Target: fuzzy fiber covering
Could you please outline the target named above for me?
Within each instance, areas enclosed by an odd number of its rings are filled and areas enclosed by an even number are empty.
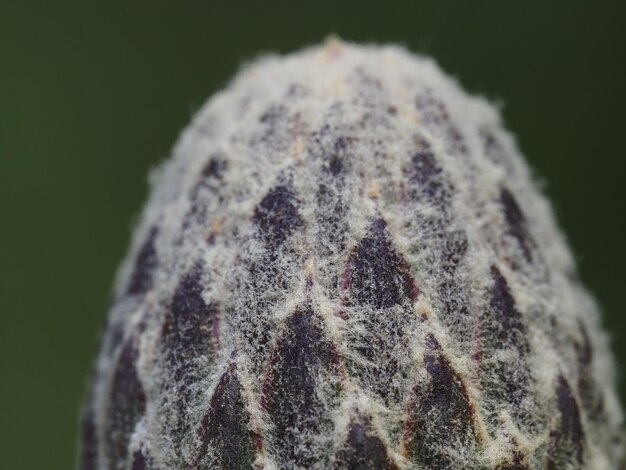
[[[578,280],[573,258],[511,135],[502,128],[498,112],[482,98],[469,96],[429,58],[415,56],[398,47],[358,46],[331,40],[324,45],[282,57],[266,56],[245,67],[228,87],[208,101],[182,135],[170,159],[152,174],[152,192],[137,228],[128,258],[121,268],[84,416],[81,469],[598,469],[618,469],[623,455],[622,413],[614,390],[614,374],[606,336],[600,330],[598,308]]]

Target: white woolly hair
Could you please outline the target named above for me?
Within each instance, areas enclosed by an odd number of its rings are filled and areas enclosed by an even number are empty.
[[[503,129],[498,111],[483,99],[468,95],[429,58],[414,55],[397,46],[356,46],[332,39],[325,44],[285,56],[265,56],[247,65],[226,89],[210,99],[181,136],[170,159],[151,175],[152,191],[116,283],[115,295],[88,403],[82,456],[84,468],[218,468],[311,469],[346,468],[356,460],[376,468],[576,468],[615,469],[623,456],[622,414],[614,389],[614,369],[596,305],[577,278],[573,258],[548,203],[535,184],[511,134]]]

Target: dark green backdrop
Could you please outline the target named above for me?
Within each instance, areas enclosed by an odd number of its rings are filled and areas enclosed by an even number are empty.
[[[622,371],[626,370],[625,320],[623,310],[625,248],[623,241],[625,87],[626,83],[624,10],[615,2],[525,1],[353,2],[229,3],[225,6],[199,1],[146,2],[81,1],[0,2],[0,407],[0,469],[68,469],[73,466],[79,405],[96,348],[114,272],[126,249],[133,220],[143,204],[148,169],[166,157],[178,133],[208,96],[226,84],[241,62],[263,51],[286,51],[319,41],[332,31],[349,40],[402,42],[413,50],[432,54],[447,71],[459,77],[468,89],[505,102],[504,118],[546,186],[578,257],[582,276],[602,304]]]

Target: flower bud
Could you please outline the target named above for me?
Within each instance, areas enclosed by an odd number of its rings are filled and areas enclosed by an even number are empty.
[[[183,133],[170,159],[153,174],[152,191],[119,277],[84,415],[81,460],[82,469],[600,469],[617,468],[623,456],[622,414],[615,394],[612,362],[595,303],[579,281],[572,256],[511,135],[503,129],[498,112],[484,100],[467,94],[429,59],[412,55],[398,47],[357,46],[334,41],[284,57],[266,56],[243,69],[230,86],[210,99]]]

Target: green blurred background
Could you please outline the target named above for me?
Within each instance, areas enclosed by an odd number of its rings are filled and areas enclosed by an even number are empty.
[[[147,194],[146,171],[167,156],[180,130],[209,95],[224,86],[242,63],[263,51],[288,51],[319,41],[333,31],[348,40],[403,43],[415,51],[431,54],[470,91],[504,102],[504,118],[539,176],[547,182],[547,189],[580,262],[581,275],[602,304],[622,373],[626,370],[625,320],[622,307],[625,255],[622,229],[625,196],[624,125],[626,72],[624,48],[626,41],[625,9],[617,2],[442,1],[420,2],[228,2],[224,4],[197,1],[159,2],[101,2],[83,1],[0,2],[0,407],[0,469],[71,469],[74,463],[79,406],[95,352],[115,270],[127,248],[132,224]]]

